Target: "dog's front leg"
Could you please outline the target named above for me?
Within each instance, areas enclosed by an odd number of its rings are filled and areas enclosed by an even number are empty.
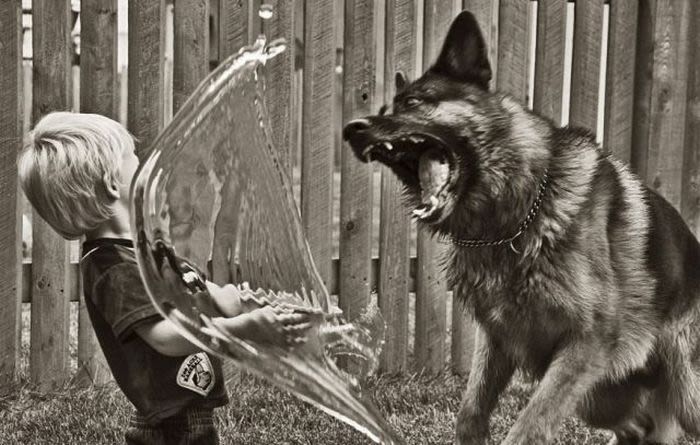
[[[468,382],[457,418],[456,431],[457,445],[485,445],[489,436],[489,418],[496,405],[499,396],[507,386],[514,372],[514,366],[504,353],[500,347],[495,344],[481,328],[477,328],[476,333],[475,349]]]
[[[505,439],[503,445],[529,445],[549,443],[565,418],[573,414],[577,404],[591,387],[602,378],[605,372],[603,355],[595,344],[579,341],[567,345],[557,353],[534,394]]]

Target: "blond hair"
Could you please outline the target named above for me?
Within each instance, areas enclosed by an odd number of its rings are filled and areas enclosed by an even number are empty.
[[[105,181],[121,181],[122,156],[126,150],[134,151],[134,139],[120,123],[100,115],[65,112],[54,112],[43,117],[28,135],[18,160],[18,171],[21,185],[27,197],[40,216],[57,232],[66,239],[75,239],[98,227],[113,215],[112,204],[114,200],[107,193]]]

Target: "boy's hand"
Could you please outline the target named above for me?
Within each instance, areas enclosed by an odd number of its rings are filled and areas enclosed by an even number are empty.
[[[261,308],[256,309],[247,314],[249,318],[250,328],[247,337],[251,340],[263,344],[268,344],[281,347],[287,347],[296,346],[305,343],[307,339],[305,335],[311,326],[309,315],[292,311],[279,306],[265,306]]]

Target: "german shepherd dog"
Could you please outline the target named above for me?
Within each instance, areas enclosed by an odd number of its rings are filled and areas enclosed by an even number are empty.
[[[489,417],[516,369],[538,380],[538,386],[504,441],[507,445],[551,442],[564,418],[576,414],[593,426],[613,430],[616,444],[673,444],[681,434],[700,435],[700,246],[675,209],[656,193],[643,185],[625,166],[601,150],[590,133],[578,128],[556,128],[549,120],[535,114],[507,95],[489,91],[491,75],[484,39],[472,14],[464,11],[453,22],[436,63],[421,77],[409,85],[397,75],[397,92],[392,105],[377,115],[350,121],[342,132],[361,162],[375,160],[389,167],[405,186],[407,204],[418,221],[451,245],[446,261],[448,279],[479,326],[475,354],[456,427],[456,442],[462,445],[487,443]]]

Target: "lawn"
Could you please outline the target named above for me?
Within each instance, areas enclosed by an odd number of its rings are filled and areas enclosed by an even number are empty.
[[[25,385],[20,385],[12,394],[0,399],[0,444],[108,444],[121,443],[121,430],[130,412],[128,403],[115,386],[111,385],[101,389],[70,386],[50,394],[39,395]],[[252,377],[232,378],[228,386],[232,401],[231,405],[218,411],[216,419],[223,444],[250,445],[273,444],[321,444],[348,445],[371,444],[367,439],[344,424]],[[451,444],[454,417],[458,406],[462,380],[447,374],[432,377],[415,375],[398,378],[380,378],[367,382],[367,387],[388,420],[410,444]],[[516,414],[524,405],[531,390],[530,385],[518,382],[511,386],[501,401],[491,427],[494,443],[499,443],[514,420]],[[562,429],[559,444],[606,444],[608,437],[607,433],[587,428],[570,419]],[[700,443],[686,440],[680,444],[687,445]]]

